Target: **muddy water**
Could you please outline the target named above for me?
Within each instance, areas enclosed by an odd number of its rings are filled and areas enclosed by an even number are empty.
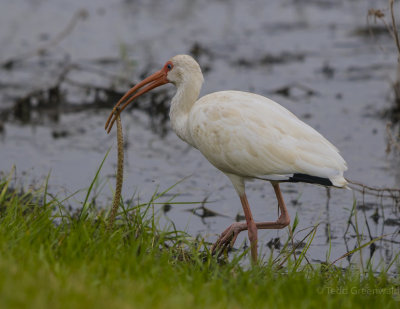
[[[192,53],[200,63],[206,76],[202,94],[229,89],[249,91],[268,96],[286,107],[325,136],[339,148],[349,167],[346,177],[369,185],[383,187],[399,187],[400,171],[395,155],[386,153],[387,140],[386,129],[387,118],[382,118],[381,113],[390,107],[390,81],[394,79],[396,55],[392,40],[382,30],[371,38],[366,27],[366,15],[369,8],[385,8],[388,1],[294,1],[216,1],[146,1],[142,0],[64,1],[3,1],[0,12],[0,135],[0,171],[6,174],[14,163],[17,168],[18,181],[39,183],[51,170],[50,191],[62,195],[87,188],[107,150],[112,148],[101,174],[98,203],[104,206],[110,198],[116,161],[116,132],[106,135],[102,126],[117,98],[134,83],[159,67],[172,56],[179,53]],[[178,139],[171,130],[167,119],[168,103],[174,92],[173,86],[167,85],[157,93],[144,97],[135,107],[124,113],[122,120],[126,137],[126,170],[123,194],[127,200],[135,193],[142,200],[147,200],[157,188],[164,189],[184,178],[189,177],[170,191],[164,201],[177,193],[176,201],[208,201],[205,206],[219,215],[211,216],[201,208],[193,212],[194,205],[173,205],[168,212],[163,213],[160,205],[160,224],[166,224],[170,218],[179,229],[184,229],[193,235],[200,233],[211,241],[242,213],[240,203],[228,179],[213,167],[197,152]],[[353,203],[353,192],[346,190],[331,190],[329,199],[325,188],[303,184],[283,184],[282,188],[292,218],[298,213],[300,230],[321,223],[308,256],[314,260],[325,260],[329,235],[332,239],[332,260],[356,246],[355,233],[352,226],[343,238]],[[359,228],[365,239],[395,232],[389,241],[380,241],[374,254],[376,262],[390,260],[398,249],[399,218],[393,199],[364,196],[355,192],[358,208]],[[248,185],[248,194],[254,217],[259,220],[275,220],[277,211],[272,187],[266,182],[253,182]],[[286,239],[288,233],[284,230],[261,232],[260,239],[264,252],[269,253],[268,243],[275,238]],[[82,199],[79,194],[69,202],[76,208]],[[244,234],[238,240],[238,248],[246,241]],[[377,210],[378,214],[376,222],[370,218]]]

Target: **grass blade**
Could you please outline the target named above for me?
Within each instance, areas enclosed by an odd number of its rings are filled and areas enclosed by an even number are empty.
[[[105,161],[108,156],[111,149],[111,146],[106,153],[101,163],[96,172],[95,176],[92,181],[89,187],[84,201],[82,207],[79,217],[80,220],[84,219],[86,216],[88,212],[89,207],[88,200],[94,185],[94,184],[98,178],[100,172]]]

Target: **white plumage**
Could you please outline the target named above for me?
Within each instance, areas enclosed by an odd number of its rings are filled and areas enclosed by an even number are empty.
[[[192,57],[185,55],[179,55],[170,59],[162,69],[135,86],[118,102],[105,127],[110,131],[115,119],[116,109],[123,103],[121,111],[135,98],[152,89],[168,82],[172,83],[177,87],[177,91],[171,103],[170,114],[172,128],[180,138],[199,150],[213,165],[229,177],[240,197],[246,218],[246,223],[235,223],[223,232],[212,250],[232,246],[239,232],[248,228],[253,260],[257,260],[257,228],[282,228],[288,225],[290,219],[279,188],[279,182],[288,181],[296,182],[301,181],[339,187],[345,187],[347,183],[342,174],[347,169],[346,163],[332,144],[314,129],[300,120],[292,113],[272,100],[256,94],[238,91],[223,91],[210,94],[198,99],[203,80],[203,76],[200,67]],[[271,181],[276,194],[281,214],[276,222],[254,222],[245,193],[245,180],[254,178],[262,179]]]
[[[290,112],[273,101],[259,95],[236,91],[223,91],[204,96],[194,104],[189,115],[188,125],[194,145],[210,162],[223,172],[233,174],[247,178],[264,178],[270,180],[286,180],[295,173],[301,173],[330,179],[335,186],[341,187],[347,184],[342,174],[346,167],[345,162],[339,154],[337,149],[319,133],[303,122]]]

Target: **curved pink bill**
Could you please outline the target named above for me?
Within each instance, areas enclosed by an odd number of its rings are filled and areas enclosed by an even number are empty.
[[[166,77],[166,73],[164,70],[160,70],[145,79],[130,89],[117,103],[114,107],[107,120],[105,127],[108,134],[111,130],[118,116],[134,99],[147,92],[157,87],[165,84],[169,82]],[[147,87],[140,89],[146,85]],[[124,104],[121,106],[122,102]]]

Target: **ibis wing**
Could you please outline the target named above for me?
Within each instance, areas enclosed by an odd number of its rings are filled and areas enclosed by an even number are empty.
[[[346,164],[336,148],[318,132],[300,120],[296,116],[280,105],[264,97],[250,93],[234,91],[224,91],[207,95],[196,102],[189,116],[190,133],[195,145],[210,162],[222,171],[247,177],[262,177],[273,180],[282,180],[296,173],[326,178],[333,180],[334,185],[342,186],[346,183],[343,177],[343,171],[347,169]]]

